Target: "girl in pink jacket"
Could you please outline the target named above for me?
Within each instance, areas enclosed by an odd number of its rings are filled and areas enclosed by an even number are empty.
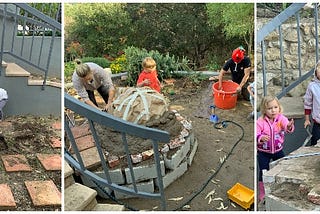
[[[315,67],[314,78],[312,82],[310,82],[307,88],[304,98],[305,119],[304,126],[306,128],[311,124],[311,120],[313,120],[312,136],[311,141],[311,145],[316,145],[318,140],[320,139],[320,62],[319,60],[317,64]]]
[[[294,122],[292,118],[290,121],[282,113],[282,108],[277,97],[267,96],[262,99],[260,107],[261,113],[261,117],[257,120],[256,125],[256,132],[257,148],[258,152],[259,174],[259,201],[263,200],[264,196],[264,187],[262,179],[262,172],[264,169],[269,170],[269,164],[272,158],[273,161],[284,157],[283,148],[284,139],[285,133],[292,133],[294,130]]]

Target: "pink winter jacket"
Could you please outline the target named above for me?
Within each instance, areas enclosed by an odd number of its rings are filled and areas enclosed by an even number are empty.
[[[272,123],[266,115],[264,118],[260,117],[257,121],[256,123],[257,141],[257,150],[260,151],[273,154],[278,152],[282,150],[283,148],[284,139],[285,133],[292,133],[294,130],[294,125],[293,125],[291,130],[286,129],[289,122],[288,118],[286,117],[282,114],[278,114],[276,118],[275,118],[273,122]],[[266,135],[270,136],[270,140],[266,142],[262,143],[260,143],[261,137],[263,136]]]

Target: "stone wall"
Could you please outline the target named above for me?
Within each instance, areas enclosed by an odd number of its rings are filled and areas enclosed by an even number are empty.
[[[282,25],[282,35],[283,39],[282,44],[283,52],[284,56],[283,61],[285,82],[285,86],[287,86],[299,77],[298,40],[296,19],[293,19]],[[279,30],[274,31],[265,38],[265,53],[267,77],[267,93],[273,95],[278,94],[281,90],[281,64],[280,51]],[[315,67],[316,60],[315,56],[316,52],[316,36],[314,18],[301,18],[300,23],[301,60],[301,76]],[[257,57],[257,73],[256,77],[257,87],[257,95],[260,96],[263,94],[262,63],[262,53],[260,43],[257,48],[256,59]],[[303,96],[307,85],[310,81],[310,79],[308,79],[291,91],[289,92],[288,96]],[[259,18],[257,20],[257,28],[258,30],[271,19]],[[318,35],[320,31],[320,26],[318,26]]]

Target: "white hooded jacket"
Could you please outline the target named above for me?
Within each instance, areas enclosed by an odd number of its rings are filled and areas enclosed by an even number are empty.
[[[320,124],[320,80],[316,75],[316,70],[319,69],[320,69],[320,62],[319,60],[315,67],[314,78],[309,84],[306,91],[304,98],[304,109],[307,110],[311,110],[312,112],[312,119],[318,123]]]

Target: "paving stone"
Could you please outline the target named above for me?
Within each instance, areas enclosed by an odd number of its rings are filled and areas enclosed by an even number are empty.
[[[26,157],[23,155],[4,155],[2,156],[1,157],[4,164],[4,166],[7,172],[28,171],[32,171],[31,167],[30,166],[27,161]]]
[[[51,137],[50,140],[51,141],[50,144],[52,148],[61,148],[61,140],[55,137]]]
[[[8,184],[0,184],[0,193],[1,191],[0,198],[0,210],[11,210],[16,208],[16,204],[11,190]]]
[[[34,205],[35,206],[60,206],[61,204],[61,194],[51,179],[46,181],[25,181],[25,184]]]
[[[37,157],[41,163],[44,168],[48,171],[62,170],[61,169],[61,158],[59,154],[37,154]]]
[[[90,129],[89,124],[87,124],[80,126],[72,127],[71,130],[75,139],[91,134],[91,133]]]
[[[94,140],[92,135],[88,135],[78,138],[75,140],[78,147],[78,149],[80,152],[89,148],[95,147],[95,145]],[[73,152],[72,147],[71,148],[71,152]]]
[[[85,166],[88,170],[92,170],[99,166],[100,166],[101,162],[100,159],[99,154],[96,147],[92,147],[92,148],[87,149],[81,152],[80,153],[83,160]],[[75,154],[74,156],[76,158],[77,158]]]
[[[57,121],[59,122],[56,122],[51,125],[53,129],[57,130],[61,130],[61,121]]]

